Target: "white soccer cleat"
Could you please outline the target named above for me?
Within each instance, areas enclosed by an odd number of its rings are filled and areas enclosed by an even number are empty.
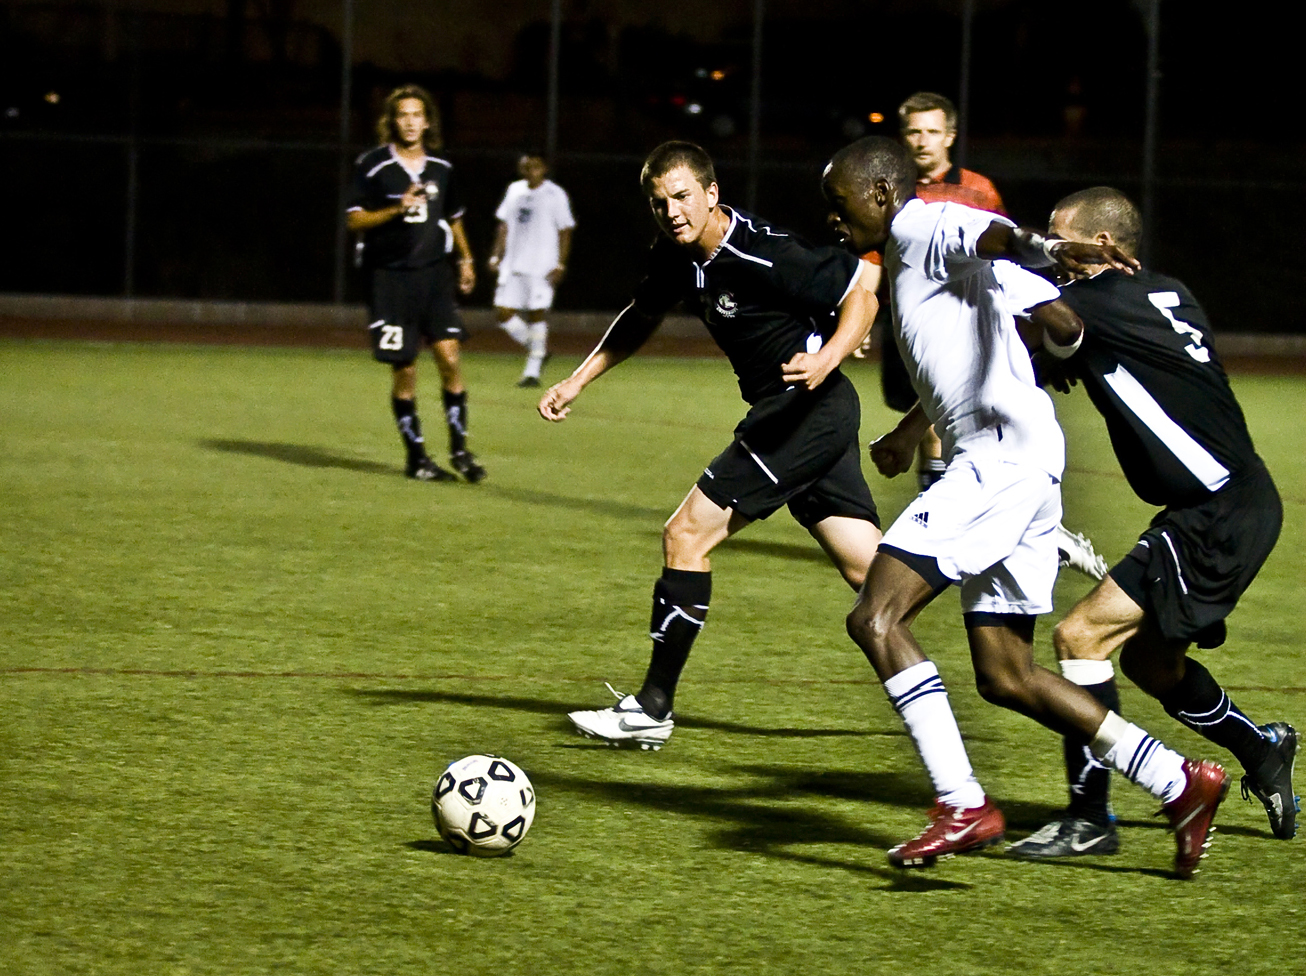
[[[607,683],[607,688],[618,700],[616,705],[605,709],[568,712],[568,717],[581,735],[607,742],[610,746],[636,745],[643,750],[658,750],[667,742],[675,726],[671,714],[661,721],[647,714],[633,695],[623,695]]]
[[[1084,534],[1070,532],[1058,523],[1055,533],[1059,555],[1059,566],[1071,568],[1100,582],[1107,575],[1108,565],[1104,557],[1096,553],[1091,541]]]

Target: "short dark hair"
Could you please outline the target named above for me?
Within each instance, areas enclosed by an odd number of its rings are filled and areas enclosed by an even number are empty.
[[[1063,213],[1070,229],[1077,233],[1090,238],[1103,231],[1108,232],[1116,245],[1129,256],[1136,255],[1142,232],[1142,224],[1139,210],[1127,196],[1115,188],[1104,186],[1096,186],[1075,192],[1065,197],[1056,204],[1053,213]]]
[[[713,161],[706,151],[696,144],[685,141],[669,141],[658,146],[650,152],[643,165],[640,176],[641,186],[647,191],[653,181],[682,166],[689,169],[698,183],[705,190],[717,181]]]
[[[912,114],[940,110],[944,112],[946,130],[954,133],[957,127],[958,115],[956,107],[952,101],[943,95],[933,92],[921,91],[910,96],[897,108],[901,128],[906,128],[908,117]]]
[[[879,179],[887,180],[899,202],[905,202],[915,195],[917,179],[917,167],[909,151],[896,140],[881,136],[866,136],[839,150],[831,159],[828,170],[836,170],[841,174],[851,176],[859,189],[868,190]]]
[[[428,126],[423,136],[423,143],[426,149],[432,151],[440,149],[443,144],[440,113],[437,105],[430,93],[420,86],[413,84],[407,84],[394,89],[384,100],[382,112],[377,122],[377,134],[382,143],[397,142],[398,138],[395,123],[399,102],[408,99],[417,99],[422,102]]]

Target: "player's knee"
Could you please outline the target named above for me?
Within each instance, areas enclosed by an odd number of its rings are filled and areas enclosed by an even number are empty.
[[[663,528],[663,550],[669,564],[681,563],[687,560],[705,558],[712,548],[710,541],[700,527],[691,520],[678,516],[667,522]]]
[[[977,690],[982,699],[991,704],[1023,712],[1031,696],[1027,675],[1018,669],[1010,668],[978,668],[975,673]]]
[[[1073,612],[1055,625],[1053,630],[1052,641],[1058,660],[1073,660],[1084,656],[1091,638],[1089,629]]]
[[[849,636],[867,655],[873,663],[887,652],[892,632],[901,624],[900,616],[885,607],[874,605],[870,600],[863,600],[858,602],[846,617],[846,630]]]

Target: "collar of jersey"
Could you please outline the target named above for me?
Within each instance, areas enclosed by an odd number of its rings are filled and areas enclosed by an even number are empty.
[[[403,158],[397,152],[394,143],[387,143],[388,148],[393,159],[402,168],[411,175],[413,175],[412,171],[408,166]],[[424,152],[421,161],[421,165],[414,179],[421,176],[421,174],[425,169],[427,162],[433,158]]]
[[[730,211],[730,221],[727,230],[713,252],[703,261],[698,265],[703,268],[714,259],[726,245],[734,231],[738,221],[738,217],[737,213],[733,208],[726,205],[721,205],[723,209]]]

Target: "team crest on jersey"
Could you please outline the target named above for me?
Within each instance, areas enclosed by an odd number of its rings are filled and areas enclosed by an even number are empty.
[[[428,198],[433,200],[439,193],[439,185],[433,181],[430,181],[425,184],[423,188]]]
[[[730,292],[723,292],[717,296],[716,305],[716,310],[723,318],[732,318],[738,313],[738,305]]]

